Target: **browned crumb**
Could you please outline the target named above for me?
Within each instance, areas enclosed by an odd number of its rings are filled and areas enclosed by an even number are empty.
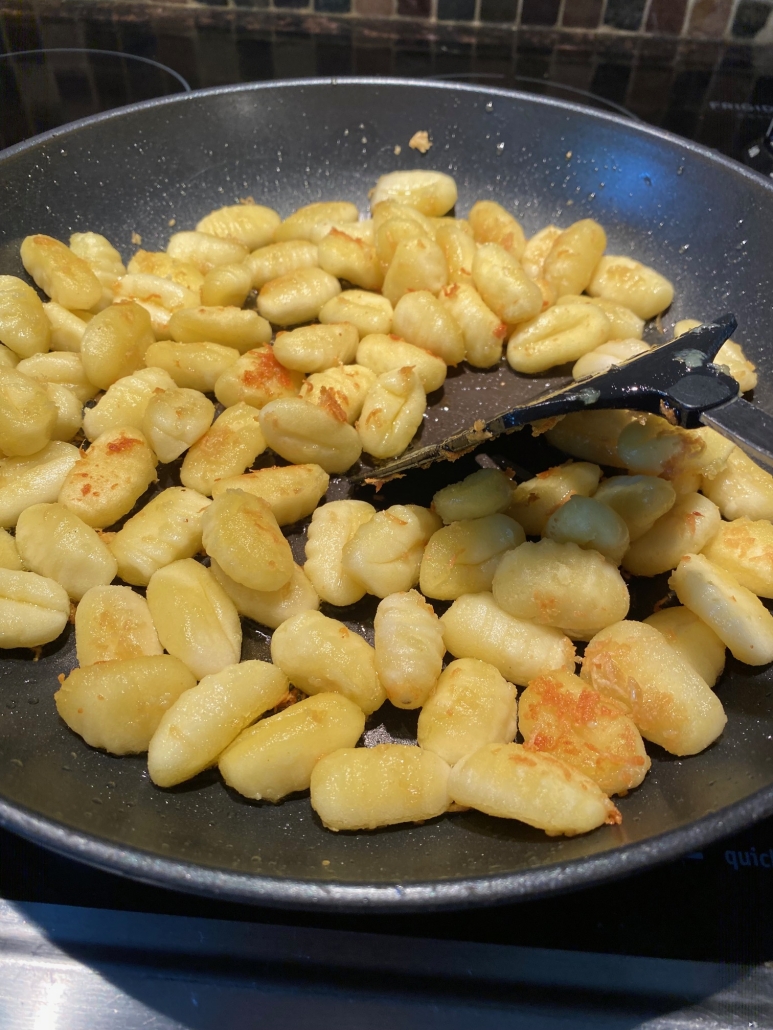
[[[243,198],[238,198],[238,203],[242,205],[255,205],[256,203],[253,197],[251,195]]]
[[[33,652],[33,662],[38,662],[42,655],[42,646],[38,645],[29,649]]]
[[[291,685],[287,692],[270,712],[266,712],[265,717],[276,714],[293,705],[307,696],[297,688]]]
[[[666,595],[655,603],[653,607],[653,614],[659,612],[669,604],[673,599],[674,595],[673,591],[669,591]]]
[[[427,153],[432,145],[426,130],[422,130],[414,133],[409,142],[409,147],[423,154]]]
[[[168,226],[173,228],[176,224],[176,218],[172,218],[168,220]]]
[[[384,478],[366,478],[365,483],[374,486],[377,494],[379,492],[385,483],[395,480],[405,478],[405,474],[395,473],[394,475]]]
[[[678,419],[676,414],[670,406],[662,399],[659,406],[661,416],[672,425],[674,426],[678,425]]]
[[[396,156],[401,154],[402,148],[399,144],[394,146],[394,153]]]
[[[331,861],[326,859],[324,860],[322,860],[321,864],[324,866],[328,866],[332,863],[329,862]]]
[[[132,231],[131,238],[131,243],[141,247],[142,239],[140,235],[134,231]]]
[[[538,420],[530,424],[533,438],[539,436],[555,427],[565,416],[554,416],[554,417]]]
[[[570,150],[568,151],[567,151],[565,156],[567,160],[571,159],[572,155],[572,151]]]
[[[64,684],[66,677],[64,673],[60,673],[57,677],[58,683],[59,681],[60,686]]]

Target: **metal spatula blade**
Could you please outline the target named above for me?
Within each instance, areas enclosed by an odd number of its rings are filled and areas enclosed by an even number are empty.
[[[418,467],[425,467],[439,460],[453,460],[484,442],[521,428],[527,424],[579,411],[599,409],[628,409],[656,413],[685,428],[695,428],[705,423],[731,439],[758,461],[773,465],[773,419],[739,398],[739,385],[724,367],[713,363],[715,355],[737,327],[735,315],[726,314],[712,322],[700,326],[672,341],[653,348],[605,371],[582,379],[531,402],[487,418],[483,416],[470,427],[438,443],[416,449],[365,473],[352,477],[353,482],[382,482]]]

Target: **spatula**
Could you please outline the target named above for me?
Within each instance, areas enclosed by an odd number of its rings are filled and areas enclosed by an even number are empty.
[[[716,353],[737,327],[735,315],[726,314],[712,322],[700,326],[672,341],[653,348],[605,371],[584,378],[534,401],[487,418],[483,413],[472,427],[459,432],[441,442],[409,451],[398,458],[351,478],[355,482],[383,482],[417,467],[425,467],[439,460],[453,460],[484,442],[514,431],[539,420],[556,418],[574,412],[601,409],[628,409],[655,413],[684,428],[709,426],[738,445],[756,462],[773,468],[773,417],[739,397],[739,385],[724,366],[712,363]]]

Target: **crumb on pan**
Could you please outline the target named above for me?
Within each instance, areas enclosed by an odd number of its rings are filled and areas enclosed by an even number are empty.
[[[402,148],[399,144],[394,146],[394,154],[397,156],[401,154]]]
[[[535,421],[530,424],[533,437],[537,437],[550,430],[556,426],[564,417],[563,415],[548,418]]]
[[[139,234],[132,230],[131,239],[131,243],[141,247],[142,242],[142,238]]]
[[[409,142],[409,147],[423,154],[427,153],[432,145],[427,131],[422,130],[414,133]]]

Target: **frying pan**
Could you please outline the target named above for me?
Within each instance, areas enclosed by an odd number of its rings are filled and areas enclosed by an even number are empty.
[[[218,89],[136,105],[59,129],[0,154],[0,273],[23,274],[17,252],[22,236],[35,231],[66,239],[72,231],[101,231],[129,257],[134,232],[146,249],[162,249],[171,230],[191,227],[207,210],[249,195],[283,213],[317,199],[352,198],[365,210],[368,190],[380,174],[399,168],[434,167],[456,176],[462,215],[476,198],[496,198],[514,211],[529,234],[544,226],[593,216],[606,227],[610,253],[632,254],[675,280],[677,298],[666,320],[735,311],[742,341],[761,372],[756,402],[773,412],[773,315],[770,298],[773,185],[707,149],[639,124],[566,103],[490,89],[399,80],[351,79],[302,81]],[[730,717],[723,737],[701,755],[681,760],[651,747],[654,768],[641,788],[620,802],[624,822],[574,839],[550,838],[526,826],[470,812],[367,834],[331,834],[322,828],[304,796],[276,805],[250,803],[228,792],[212,771],[170,792],[152,786],[143,757],[115,758],[89,748],[58,720],[52,700],[57,676],[76,664],[70,631],[33,662],[27,652],[6,652],[0,660],[0,823],[49,848],[140,880],[207,895],[283,906],[387,909],[472,905],[533,896],[619,876],[692,850],[773,812],[773,677],[769,669],[744,668],[731,660],[718,691]],[[443,396],[433,398],[423,443],[467,424],[483,404],[495,411],[533,396],[553,380],[523,379],[498,369],[450,376]],[[367,741],[412,739],[416,713],[378,712],[366,728]],[[388,485],[383,504],[408,499],[426,504],[445,470]],[[557,458],[520,433],[509,439],[510,458],[528,468]],[[368,635],[376,601],[368,598],[349,609],[329,611]],[[244,657],[268,657],[268,633],[245,620]],[[635,596],[631,616],[642,618],[667,588],[656,579]],[[416,130],[428,130],[434,146],[423,158],[406,146]],[[294,527],[292,543],[300,557],[303,527]],[[476,466],[457,464],[450,474],[456,479]],[[347,496],[347,482],[337,481],[331,496]]]

